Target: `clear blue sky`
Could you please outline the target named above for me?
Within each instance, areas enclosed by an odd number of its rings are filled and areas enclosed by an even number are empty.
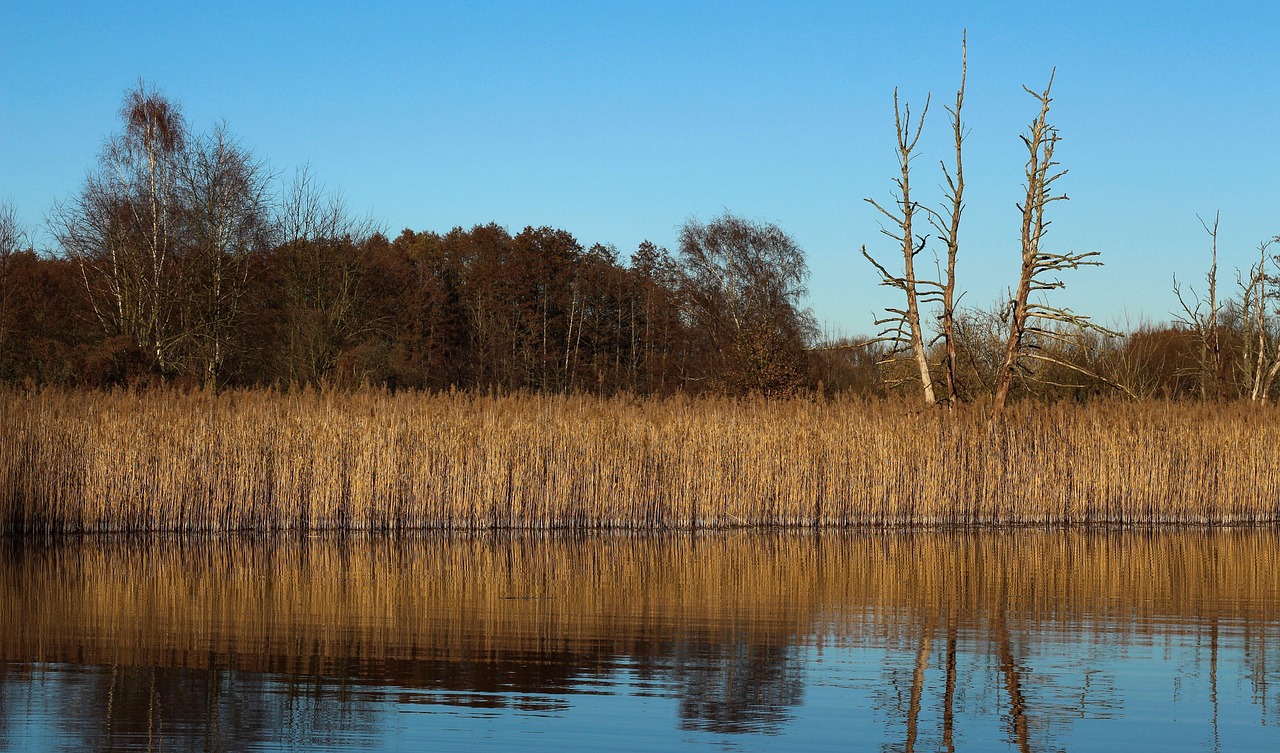
[[[895,301],[856,252],[862,242],[887,255],[892,250],[864,196],[886,199],[894,172],[891,96],[895,84],[912,103],[935,96],[914,178],[924,201],[939,199],[938,160],[948,157],[949,133],[943,110],[958,81],[961,30],[968,27],[970,72],[967,104],[969,203],[959,272],[967,303],[988,305],[1016,278],[1018,201],[1025,151],[1018,138],[1035,109],[1020,85],[1041,86],[1057,66],[1055,113],[1069,202],[1055,205],[1051,248],[1101,251],[1106,267],[1075,272],[1054,300],[1120,326],[1169,318],[1172,275],[1198,283],[1207,262],[1207,240],[1195,216],[1222,210],[1220,248],[1225,271],[1250,264],[1258,241],[1280,232],[1280,54],[1280,3],[1211,3],[1172,2],[968,3],[643,2],[639,3],[215,3],[4,3],[0,10],[0,197],[14,202],[23,221],[38,226],[53,201],[76,193],[106,136],[118,129],[117,111],[124,92],[144,77],[179,102],[196,130],[225,119],[242,141],[284,175],[305,162],[357,210],[371,212],[393,235],[403,228],[440,231],[493,220],[516,231],[528,224],[564,227],[586,244],[615,243],[626,255],[644,238],[673,248],[678,227],[688,217],[710,218],[724,210],[783,226],[806,248],[812,273],[810,306],[832,332],[869,332],[873,311]]]

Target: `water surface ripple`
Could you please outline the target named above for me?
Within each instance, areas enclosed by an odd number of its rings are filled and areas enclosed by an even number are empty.
[[[572,537],[521,535],[277,538],[102,538],[0,547],[0,750],[668,750],[673,748],[927,751],[1277,750],[1280,742],[1280,538],[1275,530],[997,531],[950,533],[737,533]]]

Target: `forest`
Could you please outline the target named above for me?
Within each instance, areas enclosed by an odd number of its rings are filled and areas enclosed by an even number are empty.
[[[238,140],[225,124],[199,132],[190,129],[178,104],[143,83],[124,97],[119,131],[110,136],[79,191],[47,213],[52,248],[36,250],[11,205],[0,206],[0,380],[12,384],[101,387],[169,384],[187,387],[379,386],[394,389],[657,395],[918,394],[923,384],[928,402],[963,403],[996,394],[1052,399],[1100,396],[1266,400],[1274,395],[1280,363],[1280,330],[1275,319],[1275,259],[1263,242],[1256,265],[1231,286],[1218,284],[1216,225],[1206,225],[1207,286],[1201,298],[1179,288],[1180,317],[1120,334],[1035,302],[1035,295],[1061,286],[1060,272],[1096,261],[1042,252],[1035,227],[1053,196],[1055,131],[1047,121],[1049,90],[1036,97],[1043,108],[1029,132],[1028,207],[1030,277],[1008,304],[984,308],[956,306],[954,271],[963,198],[960,126],[963,84],[951,111],[957,136],[955,169],[948,172],[950,213],[923,209],[910,195],[910,165],[923,118],[914,127],[909,107],[897,112],[901,174],[891,203],[867,199],[893,221],[886,233],[902,246],[905,271],[892,271],[869,255],[868,278],[908,293],[878,336],[821,342],[818,323],[804,305],[808,272],[804,252],[782,228],[729,214],[683,224],[675,251],[644,242],[632,251],[579,240],[561,228],[528,226],[517,232],[492,224],[439,232],[405,230],[392,238],[371,218],[358,217],[306,167],[287,180]],[[910,263],[924,248],[918,227],[926,220],[944,231],[949,257],[947,280],[918,281]]]

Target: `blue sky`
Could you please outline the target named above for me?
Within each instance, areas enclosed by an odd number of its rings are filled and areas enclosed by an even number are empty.
[[[679,225],[691,216],[706,220],[724,211],[779,224],[805,247],[812,272],[810,306],[833,333],[869,332],[874,311],[896,301],[857,252],[863,242],[885,257],[893,250],[865,196],[886,200],[895,171],[891,109],[893,86],[918,107],[930,90],[935,97],[913,177],[922,201],[940,200],[938,161],[949,157],[949,127],[942,109],[958,84],[961,29],[969,33],[966,164],[969,198],[959,272],[965,303],[988,306],[1016,279],[1019,195],[1025,151],[1018,137],[1036,112],[1022,84],[1041,88],[1056,65],[1054,121],[1062,131],[1063,187],[1073,200],[1055,205],[1050,248],[1101,251],[1105,267],[1075,272],[1053,300],[1120,327],[1170,318],[1172,276],[1197,284],[1207,264],[1208,242],[1195,216],[1222,212],[1220,251],[1226,274],[1253,261],[1258,242],[1280,232],[1280,60],[1274,47],[1280,16],[1278,3],[1063,3],[1047,8],[1000,2],[884,4],[786,2],[213,4],[10,2],[0,7],[0,198],[14,202],[23,221],[38,226],[51,204],[77,192],[105,137],[116,130],[121,96],[142,77],[182,104],[191,126],[202,130],[220,120],[284,176],[305,163],[357,211],[373,213],[393,235],[403,228],[440,231],[493,220],[516,231],[527,224],[562,226],[585,243],[613,243],[627,255],[644,238],[673,248]]]

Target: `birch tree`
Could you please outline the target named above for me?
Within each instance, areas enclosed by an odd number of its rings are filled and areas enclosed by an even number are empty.
[[[274,244],[276,234],[272,219],[271,175],[264,164],[238,144],[224,122],[191,145],[180,166],[179,191],[185,210],[185,250],[186,276],[189,282],[183,313],[189,371],[197,375],[205,385],[216,389],[229,353],[236,343],[245,295],[254,259],[261,258]]]
[[[80,193],[68,203],[56,205],[51,216],[51,230],[66,254],[77,263],[96,318],[107,336],[126,336],[150,354],[159,370],[167,372],[178,337],[175,330],[178,298],[173,292],[181,287],[181,270],[178,263],[178,240],[181,217],[177,183],[181,160],[187,141],[187,127],[179,106],[142,82],[126,95],[120,112],[124,129],[108,141],[100,156],[98,169],[89,175]]]
[[[691,219],[680,232],[680,255],[691,329],[702,345],[703,379],[737,392],[785,393],[798,387],[807,372],[806,345],[816,329],[810,311],[801,308],[808,272],[804,254],[792,238],[774,224],[752,222],[727,214],[705,225]]]

